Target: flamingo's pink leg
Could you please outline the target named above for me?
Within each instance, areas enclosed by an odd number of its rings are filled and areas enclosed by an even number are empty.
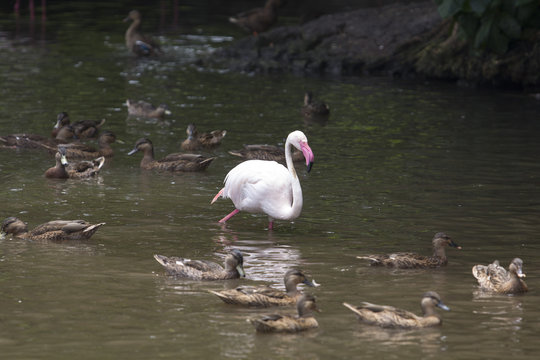
[[[273,221],[270,221],[268,227],[269,230],[273,230]]]
[[[219,223],[223,223],[225,222],[238,213],[239,211],[240,210],[236,209],[234,210],[226,216],[219,221]]]

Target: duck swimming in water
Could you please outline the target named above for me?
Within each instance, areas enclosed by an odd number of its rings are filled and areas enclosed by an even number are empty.
[[[313,314],[314,311],[320,311],[317,306],[315,301],[315,297],[309,294],[303,294],[297,302],[297,316],[274,314],[264,316],[260,318],[247,319],[255,326],[256,331],[268,333],[271,332],[278,332],[293,333],[312,329],[318,327],[318,323]]]
[[[166,115],[170,115],[171,112],[166,104],[161,104],[157,106],[157,107],[148,102],[140,100],[139,101],[135,101],[131,99],[126,100],[126,105],[128,109],[128,115],[137,117],[154,118],[162,118]]]
[[[137,10],[132,10],[124,20],[124,22],[132,21],[125,34],[125,39],[126,47],[137,56],[148,56],[155,55],[162,52],[161,51],[159,44],[150,37],[142,34],[139,30],[141,23],[141,13]]]
[[[210,291],[226,303],[240,305],[261,307],[294,305],[302,295],[301,291],[297,289],[297,284],[301,283],[313,287],[319,285],[309,280],[300,270],[293,269],[287,271],[284,277],[285,288],[285,292],[268,286],[261,286],[257,287],[243,286],[228,290],[218,291]]]
[[[443,304],[439,295],[436,292],[430,291],[422,295],[421,305],[424,316],[418,316],[411,312],[390,306],[379,305],[363,302],[361,306],[354,306],[344,302],[343,305],[355,313],[360,321],[370,325],[377,325],[386,328],[421,328],[442,325],[442,320],[435,310],[435,306],[445,310],[450,310],[447,306]]]
[[[501,266],[497,260],[487,266],[483,265],[475,265],[472,269],[473,276],[476,278],[479,284],[482,289],[504,294],[508,294],[523,293],[528,291],[528,288],[523,279],[526,275],[522,272],[523,262],[520,258],[514,258],[509,266],[508,271]]]
[[[447,265],[447,259],[445,251],[445,246],[450,246],[458,249],[462,249],[449,236],[442,232],[440,232],[435,234],[432,240],[433,248],[433,255],[429,257],[424,256],[414,253],[397,253],[378,255],[356,256],[360,259],[366,259],[370,261],[370,265],[375,266],[383,266],[403,269],[422,268],[433,268]]]
[[[211,132],[207,133],[198,133],[198,132],[194,124],[189,124],[186,131],[188,137],[182,142],[181,146],[182,150],[187,151],[197,150],[203,148],[207,149],[211,149],[216,147],[220,145],[222,140],[225,136],[227,132],[226,130],[215,130]]]
[[[170,275],[197,280],[220,280],[235,279],[241,277],[245,277],[243,266],[243,257],[240,251],[233,249],[225,258],[224,267],[214,262],[203,260],[194,260],[177,257],[168,257],[161,255],[154,255],[154,257],[167,271]]]
[[[0,234],[0,239],[4,239],[9,233],[16,237],[29,240],[61,241],[68,240],[84,240],[88,239],[105,223],[91,224],[83,220],[57,220],[48,222],[40,225],[29,231],[26,224],[16,217],[7,217],[2,223]]]

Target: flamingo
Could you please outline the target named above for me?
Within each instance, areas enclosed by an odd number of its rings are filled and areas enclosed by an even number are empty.
[[[303,204],[302,190],[293,162],[291,154],[291,145],[302,152],[306,161],[307,171],[310,172],[314,159],[314,155],[308,144],[307,138],[303,132],[297,130],[290,133],[287,138],[285,148],[286,167],[274,161],[256,160],[249,160],[241,163],[232,169],[226,176],[224,181],[225,185],[212,200],[211,205],[220,197],[231,199],[236,208],[218,222],[223,223],[241,211],[245,211],[253,213],[264,213],[268,215],[269,221],[269,230],[273,229],[273,219],[292,220],[300,215]]]

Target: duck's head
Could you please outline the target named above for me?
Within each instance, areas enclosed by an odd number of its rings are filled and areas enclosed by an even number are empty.
[[[134,21],[136,20],[140,20],[141,19],[141,15],[139,11],[137,10],[131,10],[128,14],[128,16],[122,21],[127,22],[131,20]]]
[[[425,313],[425,309],[429,308],[438,307],[444,310],[448,311],[451,309],[443,303],[440,297],[437,292],[431,291],[425,292],[422,297],[421,304],[421,306]]]
[[[22,233],[27,232],[27,226],[24,222],[19,219],[15,217],[7,217],[2,223],[0,230],[0,240],[5,238],[8,234],[11,234],[16,235]]]
[[[312,312],[317,311],[315,312],[320,312],[321,310],[317,307],[316,300],[314,296],[310,294],[303,294],[297,302],[297,310],[300,317],[312,315]]]
[[[243,266],[243,257],[242,253],[238,250],[234,249],[226,256],[225,261],[225,266],[228,271],[235,269],[237,270],[241,277],[245,277],[245,272]]]
[[[291,269],[286,272],[284,277],[284,281],[287,289],[287,284],[294,284],[295,288],[297,283],[298,284],[302,283],[308,286],[313,287],[317,286],[319,285],[309,280],[302,271],[295,269]]]
[[[515,273],[518,277],[523,278],[521,277],[526,277],[526,274],[524,274],[522,269],[523,265],[523,263],[522,259],[518,258],[514,258],[510,264],[509,267],[509,271]]]
[[[196,128],[194,124],[190,123],[187,127],[186,129],[186,133],[188,137],[189,140],[193,140],[197,133],[197,132]]]
[[[453,241],[448,235],[443,232],[437,232],[433,238],[432,243],[434,248],[440,247],[449,246],[454,248],[461,249],[461,246],[460,246]]]
[[[304,105],[308,105],[311,104],[313,97],[313,93],[311,91],[307,91],[304,96]]]
[[[55,129],[59,129],[62,128],[62,127],[70,124],[70,121],[69,116],[67,112],[62,112],[57,115],[57,121],[54,127]]]
[[[153,145],[151,141],[149,139],[145,138],[141,138],[136,141],[134,148],[128,153],[128,155],[132,155],[137,152],[140,151],[146,152],[147,151],[153,151]]]
[[[66,148],[63,146],[58,146],[58,151],[55,155],[56,162],[57,164],[61,164],[62,166],[66,166],[69,164],[66,157]]]
[[[115,134],[109,131],[101,131],[101,133],[98,139],[98,143],[101,144],[109,144],[113,143],[117,140]]]
[[[158,108],[163,110],[165,115],[171,115],[172,113],[169,109],[168,105],[163,103],[161,104],[159,104]]]

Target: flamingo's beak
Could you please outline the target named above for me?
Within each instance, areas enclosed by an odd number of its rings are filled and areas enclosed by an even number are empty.
[[[301,150],[304,156],[305,160],[306,160],[307,172],[310,172],[311,169],[314,161],[314,156],[312,151],[307,142],[301,142],[300,144]]]

